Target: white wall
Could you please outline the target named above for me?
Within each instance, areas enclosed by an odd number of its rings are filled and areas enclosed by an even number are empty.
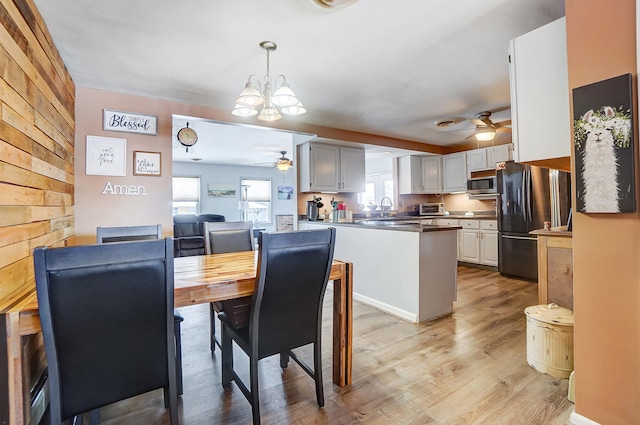
[[[297,202],[295,198],[297,191],[295,179],[295,166],[284,172],[280,171],[273,167],[230,166],[224,165],[197,163],[173,162],[173,176],[183,176],[200,177],[201,186],[200,203],[200,214],[219,214],[224,215],[227,221],[240,221],[240,213],[237,203],[240,199],[240,179],[255,179],[270,178],[272,182],[272,225],[267,227],[267,230],[275,230],[275,216],[288,214],[295,215]],[[207,192],[208,183],[236,184],[236,196],[232,198],[209,198]],[[288,200],[277,200],[277,194],[278,186],[292,186],[294,199]]]

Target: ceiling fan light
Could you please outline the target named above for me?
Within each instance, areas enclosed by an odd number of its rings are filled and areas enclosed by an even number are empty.
[[[276,165],[277,168],[281,171],[287,171],[291,166],[290,161],[286,160],[287,161],[279,160]]]
[[[307,112],[306,108],[305,108],[301,102],[298,102],[297,104],[281,108],[281,112],[286,115],[292,116],[301,115]]]
[[[272,106],[265,106],[261,111],[258,116],[258,120],[265,121],[276,121],[282,118],[280,114],[276,108]]]
[[[258,114],[258,110],[256,108],[248,106],[244,106],[237,103],[232,112],[232,115],[242,117],[249,117],[254,116]]]
[[[240,95],[236,101],[236,103],[242,106],[256,107],[264,103],[264,99],[261,93],[254,87],[252,82],[248,81],[245,86]]]
[[[496,133],[495,128],[489,126],[485,126],[483,127],[478,127],[475,134],[477,141],[490,141],[494,139]]]
[[[276,91],[271,99],[271,101],[274,105],[284,107],[295,105],[299,102],[294,92],[290,88],[286,80]]]

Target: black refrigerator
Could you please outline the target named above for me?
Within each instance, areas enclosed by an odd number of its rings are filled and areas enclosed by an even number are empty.
[[[543,229],[545,221],[550,221],[552,227],[566,225],[570,209],[570,174],[546,168],[514,163],[510,161],[505,163],[505,169],[497,171],[497,184],[498,194],[497,201],[499,272],[503,275],[537,281],[537,237],[528,233],[533,230]]]

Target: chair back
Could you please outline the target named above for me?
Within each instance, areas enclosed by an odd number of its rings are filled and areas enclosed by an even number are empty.
[[[320,334],[323,298],[333,262],[335,235],[335,228],[328,229],[270,233],[261,233],[259,237],[259,248],[257,278],[257,285],[252,302],[249,328],[251,344],[257,351],[258,358],[262,358],[314,342]]]
[[[242,221],[240,222],[204,222],[205,250],[206,254],[216,254],[232,252],[247,251],[255,250],[252,223]]]
[[[207,222],[225,222],[226,220],[225,216],[224,215],[212,214],[201,214],[197,217],[200,228],[201,235],[204,235],[204,223]]]
[[[50,380],[51,423],[57,423],[81,413],[158,388],[176,388],[173,305],[174,299],[173,245],[171,237],[163,240],[141,241],[56,248],[35,248],[34,253],[36,285],[39,309]]]
[[[96,238],[98,244],[107,243],[128,241],[160,239],[162,236],[161,224],[156,225],[131,226],[115,227],[97,227]]]
[[[177,214],[173,216],[174,230],[174,238],[182,237],[202,236],[200,225],[198,221],[198,217],[194,214]]]

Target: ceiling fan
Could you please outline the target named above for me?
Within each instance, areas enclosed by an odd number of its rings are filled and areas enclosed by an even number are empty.
[[[279,158],[274,162],[265,163],[257,164],[255,165],[268,164],[269,164],[277,168],[282,171],[287,171],[292,165],[293,167],[293,161],[292,161],[288,158],[285,156],[287,152],[288,151],[280,151],[280,152],[282,156]]]
[[[485,111],[478,113],[478,114],[476,119],[471,119],[470,121],[477,125],[474,134],[469,136],[464,140],[474,137],[476,138],[478,142],[483,141],[488,141],[493,140],[497,132],[511,132],[511,127],[507,127],[511,125],[511,120],[506,120],[501,122],[495,123],[490,119],[491,115],[491,111]]]
[[[506,120],[498,122],[491,120],[492,111],[483,111],[477,114],[477,118],[466,119],[461,117],[448,118],[439,120],[433,124],[440,129],[447,129],[445,132],[468,131],[473,129],[468,127],[460,128],[454,128],[463,122],[468,121],[475,124],[474,132],[463,140],[467,140],[475,137],[478,142],[483,141],[489,141],[493,140],[497,133],[511,133],[511,120]],[[492,112],[499,112],[508,108],[503,108]]]

